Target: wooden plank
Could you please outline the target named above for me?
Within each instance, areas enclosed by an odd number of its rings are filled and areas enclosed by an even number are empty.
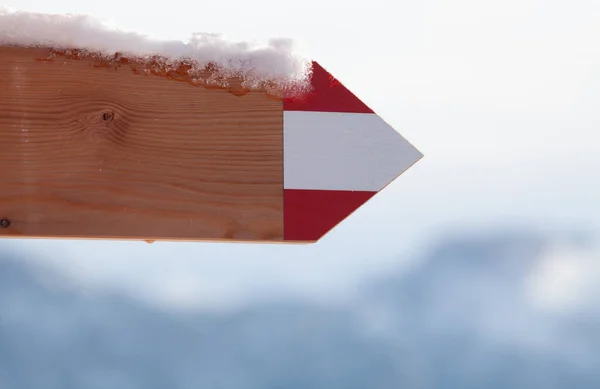
[[[97,66],[92,59],[75,59],[59,56],[47,62],[51,50],[0,47],[0,216],[11,223],[0,230],[0,236],[21,237],[75,237],[194,240],[207,239],[277,241],[283,240],[283,110],[281,101],[270,97],[263,91],[242,91],[238,89],[208,89],[164,77],[146,76],[129,63],[116,66]]]

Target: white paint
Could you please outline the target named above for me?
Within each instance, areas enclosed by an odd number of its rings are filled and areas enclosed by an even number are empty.
[[[309,58],[302,54],[294,41],[286,39],[271,39],[267,45],[244,41],[238,42],[227,40],[223,35],[203,33],[193,33],[188,42],[156,40],[135,32],[120,30],[104,21],[86,15],[70,14],[47,14],[17,11],[0,6],[0,45],[39,46],[68,49],[80,49],[111,56],[118,52],[128,56],[143,57],[150,55],[160,55],[171,61],[190,59],[196,62],[197,67],[202,68],[210,63],[219,67],[220,73],[226,76],[240,75],[246,78],[248,84],[256,84],[263,81],[273,81],[284,84],[291,83],[295,86],[308,86],[308,77],[311,64]]]
[[[336,190],[379,191],[422,157],[420,152],[376,114],[284,111],[284,189]]]

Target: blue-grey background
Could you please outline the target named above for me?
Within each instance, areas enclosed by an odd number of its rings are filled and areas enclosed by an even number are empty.
[[[426,157],[317,244],[308,246],[187,243],[19,240],[0,240],[0,388],[7,388],[482,388],[600,388],[600,158],[598,154],[600,115],[600,5],[597,1],[511,0],[496,2],[473,0],[398,2],[375,0],[368,2],[327,1],[279,2],[268,0],[205,3],[177,0],[164,4],[108,0],[101,2],[13,0],[5,5],[39,12],[80,12],[113,19],[117,25],[163,38],[186,38],[192,31],[223,32],[235,39],[265,39],[272,36],[292,37],[305,43],[307,51],[421,150]]]

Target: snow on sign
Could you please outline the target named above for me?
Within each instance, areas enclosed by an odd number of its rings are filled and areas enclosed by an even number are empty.
[[[155,41],[134,33],[120,32],[86,16],[50,15],[16,12],[0,8],[0,180],[0,237],[144,239],[149,240],[207,240],[281,242],[315,242],[421,158],[422,154],[318,64],[297,53],[290,42],[276,39],[265,46],[229,41],[217,35],[196,34],[187,42]]]

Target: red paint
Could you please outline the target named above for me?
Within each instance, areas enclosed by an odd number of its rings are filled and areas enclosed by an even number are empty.
[[[316,62],[313,62],[312,67],[312,80],[311,78],[312,91],[301,98],[296,98],[284,99],[283,108],[286,111],[308,111],[331,112],[358,113],[374,113],[371,109],[351,92],[340,82]]]
[[[316,241],[329,231],[353,212],[373,197],[378,192],[355,191],[309,190],[284,189],[284,239],[295,241]]]

